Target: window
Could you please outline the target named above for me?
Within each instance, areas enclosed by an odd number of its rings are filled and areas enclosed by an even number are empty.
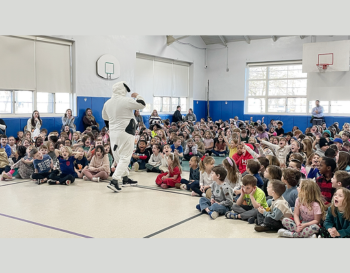
[[[246,96],[246,111],[249,113],[281,113],[302,114],[307,112],[307,73],[302,73],[302,65],[298,63],[290,63],[286,64],[281,64],[259,65],[252,64],[248,65],[247,89]]]
[[[42,114],[51,114],[55,113],[58,114],[65,113],[66,110],[70,108],[71,102],[71,93],[45,93],[43,92],[37,93],[33,91],[6,91],[0,90],[0,113],[11,114],[26,114],[31,113],[35,110],[37,110]],[[37,96],[36,103],[34,103],[34,97]]]
[[[331,112],[337,114],[343,113],[344,114],[349,114],[350,112],[350,101],[331,101]]]
[[[14,92],[15,96],[15,113],[32,113],[33,111],[33,92],[31,91],[16,91]]]
[[[66,111],[66,110],[70,108],[70,94],[68,93],[56,93],[55,96],[55,103],[56,113],[65,113]]]
[[[181,111],[187,111],[188,108],[187,103],[188,103],[189,91],[190,63],[169,59],[156,57],[148,55],[137,53],[135,68],[135,91],[145,99],[146,106],[141,112],[152,112],[153,108],[160,112],[172,112],[176,111],[177,106],[181,106]]]
[[[40,112],[38,113],[54,113],[54,94],[50,93],[40,93],[40,94],[37,98],[37,105],[36,109]]]
[[[187,111],[187,98],[180,98],[160,97],[154,97],[153,101],[154,109],[155,109],[159,112],[174,112],[177,110],[177,106],[181,106],[181,111]]]
[[[12,113],[12,95],[11,91],[0,91],[0,113],[4,113],[8,114]]]

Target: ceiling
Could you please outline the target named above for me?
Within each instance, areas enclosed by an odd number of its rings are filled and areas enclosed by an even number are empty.
[[[291,37],[289,36],[271,36],[254,35],[244,36],[228,35],[230,36],[223,35],[221,36],[216,35],[212,36],[200,36],[206,45],[219,44],[226,45],[226,43],[244,41],[248,43],[249,44],[251,40],[268,39],[275,41],[282,37]],[[302,39],[308,36],[298,36]]]

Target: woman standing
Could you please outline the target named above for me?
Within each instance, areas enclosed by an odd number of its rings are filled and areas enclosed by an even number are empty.
[[[65,114],[62,118],[62,126],[61,131],[63,131],[65,126],[69,126],[70,130],[72,130],[72,132],[76,132],[74,123],[75,119],[72,115],[72,111],[71,109],[67,109]]]
[[[42,125],[42,120],[41,120],[39,112],[36,110],[32,113],[32,117],[28,119],[27,124],[27,131],[28,131],[32,133],[35,129],[39,129],[39,132]]]
[[[143,122],[143,119],[141,115],[140,116],[140,111],[139,110],[135,110],[134,113],[135,118],[137,122],[137,128],[139,126],[140,122]]]
[[[99,124],[97,123],[95,118],[92,114],[92,110],[89,108],[87,108],[83,120],[84,127],[85,129],[90,126],[91,128],[92,126],[92,130],[95,130],[99,131]]]
[[[156,109],[154,109],[149,119],[149,128],[152,129],[153,127],[153,125],[158,124],[160,125],[161,123],[161,119],[158,114]]]

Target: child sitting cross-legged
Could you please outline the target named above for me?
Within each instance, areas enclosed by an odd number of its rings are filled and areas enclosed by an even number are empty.
[[[319,187],[312,179],[308,179],[306,180],[301,180],[299,187],[298,186],[299,195],[295,203],[294,214],[294,220],[286,218],[283,219],[282,224],[287,229],[280,229],[278,232],[279,236],[285,237],[296,238],[306,238],[311,237],[318,232],[320,228],[319,226],[320,222],[324,216],[326,207],[323,202],[321,192]]]
[[[74,165],[75,171],[75,177],[78,178],[83,178],[83,170],[88,167],[89,164],[87,158],[85,157],[85,153],[83,148],[82,147],[78,147],[76,150],[76,154],[75,167]]]
[[[213,154],[217,156],[225,156],[226,152],[226,144],[222,135],[219,135],[218,138],[217,142],[216,142],[213,150],[212,151]]]
[[[293,207],[294,209],[296,200],[298,197],[298,193],[297,186],[301,177],[300,172],[294,169],[288,168],[282,170],[282,177],[281,179],[282,181],[286,186],[286,190],[282,195],[289,204],[292,209]]]
[[[194,183],[199,184],[200,176],[199,166],[200,158],[196,156],[192,156],[189,162],[190,171],[189,180],[183,179],[181,179],[181,184],[175,184],[175,187],[180,188],[184,190],[191,190],[192,183]]]
[[[192,191],[190,196],[197,196],[210,197],[211,195],[210,190],[211,192],[211,185],[213,182],[211,175],[212,168],[214,167],[215,161],[213,157],[209,156],[203,156],[200,161],[199,163],[200,173],[200,177],[199,181],[194,181],[191,185],[190,187]]]
[[[189,139],[186,144],[186,147],[184,153],[184,159],[189,160],[194,156],[196,156],[198,155],[197,148],[197,144],[191,139]]]
[[[38,180],[37,181],[38,186],[39,185],[47,182],[48,178],[52,171],[53,167],[53,161],[49,155],[48,154],[44,154],[41,152],[45,150],[46,149],[42,149],[38,150],[37,148],[33,148],[30,152],[30,157],[34,159],[34,172],[32,175],[32,179]],[[58,174],[58,171],[56,171],[56,174]]]
[[[154,144],[152,147],[152,154],[148,162],[145,166],[146,166],[147,172],[152,172],[161,173],[161,170],[158,168],[161,166],[162,162],[162,155],[160,151],[161,149],[161,145],[159,144]]]
[[[150,156],[150,151],[146,149],[147,147],[147,141],[143,140],[139,140],[138,145],[138,147],[135,152],[132,156],[129,167],[130,169],[133,164],[134,168],[135,173],[136,172],[140,169],[145,169],[146,167],[146,163],[148,163]]]
[[[92,159],[88,167],[83,169],[83,179],[86,180],[91,180],[97,182],[101,180],[105,180],[109,177],[110,169],[109,160],[108,156],[105,152],[104,148],[102,145],[98,145],[95,150],[95,154],[92,158]]]
[[[271,205],[267,210],[262,207],[258,208],[257,220],[257,224],[255,227],[255,231],[260,232],[273,230],[277,231],[283,227],[282,222],[283,219],[292,217],[293,214],[289,205],[287,201],[282,196],[286,189],[285,185],[282,181],[278,180],[271,180],[268,184],[267,190],[269,195],[273,197]]]
[[[350,238],[350,192],[348,189],[341,187],[343,188],[338,188],[333,197],[332,204],[328,209],[326,218],[322,227],[319,232],[320,233],[319,238]]]
[[[76,158],[72,155],[72,151],[70,147],[63,146],[65,147],[62,147],[60,151],[59,150],[60,156],[56,159],[58,159],[61,172],[61,173],[62,174],[58,175],[57,174],[52,172],[49,176],[49,180],[47,181],[49,185],[54,185],[58,184],[65,185],[69,185],[75,181],[75,175],[74,162]]]
[[[212,219],[216,219],[219,215],[223,215],[230,210],[233,203],[233,191],[231,187],[224,181],[228,172],[223,167],[217,166],[212,169],[211,176],[212,180],[214,181],[211,186],[212,191],[211,199],[204,197],[200,197],[199,204],[195,207],[201,212],[206,212]]]
[[[164,189],[166,189],[169,187],[175,187],[175,184],[181,182],[181,168],[180,164],[179,157],[173,153],[170,153],[168,157],[168,172],[164,173],[158,175],[156,179],[156,184]]]
[[[25,156],[20,160],[19,160],[10,168],[14,169],[18,168],[18,172],[19,176],[23,179],[29,179],[34,172],[34,167],[33,162],[34,160],[30,155],[31,150],[35,147],[32,146],[29,146],[26,150],[26,156]]]
[[[257,187],[257,179],[252,175],[248,174],[243,177],[242,181],[241,194],[237,200],[235,205],[234,203],[230,211],[225,214],[226,218],[231,219],[236,219],[247,220],[251,224],[255,223],[255,219],[258,213],[257,209],[262,206],[265,210],[268,206],[266,200],[265,193],[261,189]]]

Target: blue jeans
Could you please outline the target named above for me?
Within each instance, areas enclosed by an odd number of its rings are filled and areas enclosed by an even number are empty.
[[[223,152],[217,151],[216,152],[213,148],[212,152],[214,155],[219,156],[222,154],[226,155],[224,154],[226,154],[226,151]]]
[[[181,184],[185,184],[187,186],[187,190],[191,190],[190,189],[191,184],[195,183],[193,181],[190,185],[189,183],[190,181],[185,179],[181,179]]]
[[[139,169],[146,169],[146,162],[144,160],[131,158],[130,165],[134,165],[132,164],[136,162],[139,164]]]
[[[201,211],[205,210],[207,208],[211,211],[215,211],[219,213],[219,215],[223,215],[230,210],[228,207],[221,205],[217,203],[211,204],[211,202],[208,198],[204,197],[201,197],[199,201],[199,203]]]

